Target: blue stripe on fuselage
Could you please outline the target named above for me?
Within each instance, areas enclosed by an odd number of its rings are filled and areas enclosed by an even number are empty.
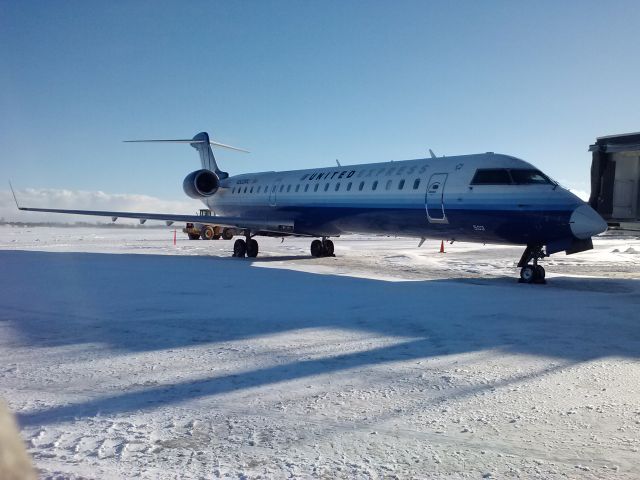
[[[544,209],[536,208],[520,208],[510,205],[488,208],[481,208],[477,205],[464,206],[458,205],[445,209],[448,223],[444,224],[429,223],[424,206],[403,204],[371,207],[337,206],[282,206],[276,207],[260,206],[226,207],[225,215],[240,215],[255,218],[277,215],[295,219],[295,233],[317,236],[323,235],[332,236],[348,233],[362,233],[433,237],[463,241],[522,244],[541,243],[571,237],[569,221],[573,208],[568,209],[559,205],[544,206]]]

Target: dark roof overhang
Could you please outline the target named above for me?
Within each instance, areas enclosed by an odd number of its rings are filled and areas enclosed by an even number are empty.
[[[598,151],[607,153],[611,153],[629,151],[640,151],[640,132],[623,134],[598,137],[595,144],[590,145],[589,151]]]

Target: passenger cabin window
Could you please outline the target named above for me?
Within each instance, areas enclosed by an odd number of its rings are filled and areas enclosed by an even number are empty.
[[[284,185],[281,185],[279,191],[281,194],[284,190]]]
[[[352,186],[352,182],[349,182],[347,185],[347,186],[346,190],[349,191],[351,190]]]
[[[314,188],[314,192],[317,192],[319,187],[319,184],[316,184]]]
[[[306,192],[307,192],[309,188],[309,184],[306,184],[304,190]]]
[[[258,186],[257,191],[256,193],[260,193],[261,189],[261,186]]]
[[[385,189],[388,190],[392,189],[391,188],[392,182],[392,180],[388,180],[386,184],[386,185]]]
[[[287,192],[288,194],[291,190],[291,186],[290,183],[287,187]]]
[[[414,180],[413,188],[414,190],[419,188],[420,183],[420,179],[418,178]]]
[[[365,183],[363,180],[361,183],[360,181],[359,187],[359,191],[362,191],[364,187]]]
[[[375,191],[377,189],[378,181],[374,181],[372,185],[372,190]]]
[[[300,184],[297,184],[295,190],[296,193],[298,193],[300,188]]]
[[[254,187],[251,187],[250,189],[250,193],[253,193]]]
[[[329,183],[326,183],[324,189],[325,192],[328,191],[329,187]]]
[[[404,179],[400,180],[400,181],[398,185],[398,190],[402,190],[403,189],[405,184],[405,180]]]

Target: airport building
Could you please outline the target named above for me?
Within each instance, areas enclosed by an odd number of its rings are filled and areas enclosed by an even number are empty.
[[[613,227],[619,227],[632,226],[634,229],[640,227],[640,132],[599,137],[589,148],[592,153],[590,205]]]

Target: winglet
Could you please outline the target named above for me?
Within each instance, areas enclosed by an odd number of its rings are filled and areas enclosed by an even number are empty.
[[[16,195],[12,186],[11,182],[9,181],[10,188],[15,202],[18,209],[21,210],[23,209],[19,206],[19,204]]]
[[[433,149],[429,149],[429,151],[431,158],[435,158],[433,159],[437,158],[433,151],[431,150]]]

